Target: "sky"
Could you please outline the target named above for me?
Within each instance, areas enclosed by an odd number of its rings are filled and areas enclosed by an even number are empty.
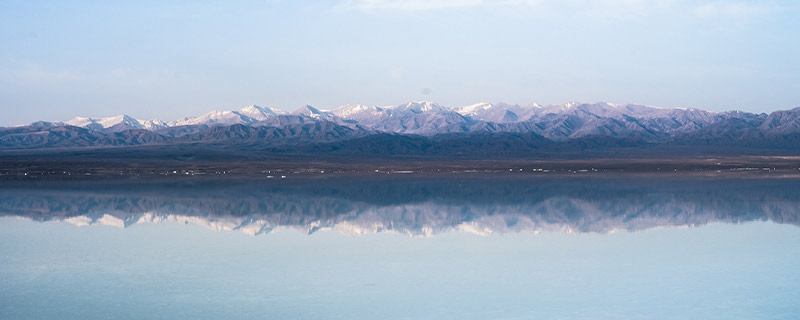
[[[292,110],[308,104],[326,110],[345,104],[394,105],[417,100],[433,101],[452,107],[484,102],[559,104],[571,101],[587,102],[638,103],[666,107],[698,107],[715,111],[736,110],[763,112],[800,107],[800,3],[787,1],[579,0],[451,0],[207,1],[2,1],[0,10],[0,126],[17,125],[40,120],[67,120],[75,116],[111,116],[124,113],[142,119],[172,120],[216,110],[230,110],[253,104]]]

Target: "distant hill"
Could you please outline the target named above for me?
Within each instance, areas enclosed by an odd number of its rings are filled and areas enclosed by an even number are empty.
[[[0,150],[71,148],[88,148],[126,146],[216,145],[241,146],[260,151],[279,152],[325,153],[348,155],[410,155],[491,157],[501,155],[508,157],[557,152],[576,152],[592,150],[704,148],[710,152],[733,149],[800,151],[800,108],[757,114],[737,111],[717,112],[691,108],[662,108],[635,104],[619,105],[608,103],[570,103],[552,106],[495,104],[483,103],[451,109],[432,102],[411,102],[395,106],[346,105],[331,111],[305,106],[293,112],[253,105],[234,111],[214,111],[204,115],[167,122],[155,119],[145,121],[126,115],[103,118],[78,117],[65,122],[36,122],[26,126],[0,128]]]

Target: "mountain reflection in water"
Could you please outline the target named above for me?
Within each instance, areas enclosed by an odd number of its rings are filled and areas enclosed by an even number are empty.
[[[800,209],[800,178],[780,178],[763,179],[691,177],[621,178],[577,177],[536,178],[526,177],[451,176],[411,177],[332,176],[324,178],[304,178],[279,180],[198,178],[83,181],[21,181],[0,183],[0,215],[25,217],[37,221],[65,221],[77,224],[107,224],[126,227],[143,222],[173,221],[206,225],[216,230],[235,230],[255,235],[285,228],[301,230],[310,234],[318,230],[333,229],[345,233],[360,234],[391,231],[413,235],[430,235],[451,231],[466,231],[480,234],[551,231],[575,233],[608,233],[621,230],[634,231],[660,227],[675,227],[768,220],[773,222],[798,225]]]

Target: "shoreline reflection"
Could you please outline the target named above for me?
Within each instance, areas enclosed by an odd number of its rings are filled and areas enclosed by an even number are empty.
[[[347,177],[339,179],[301,179],[276,181],[215,179],[15,182],[0,185],[0,216],[16,216],[38,221],[60,221],[81,225],[111,225],[125,228],[138,223],[168,221],[204,225],[216,230],[234,230],[253,235],[265,234],[282,229],[294,229],[311,234],[323,229],[356,235],[383,232],[394,232],[416,236],[431,236],[439,233],[457,231],[488,235],[497,233],[522,232],[610,233],[618,231],[637,231],[663,227],[687,227],[717,223],[742,223],[752,221],[768,221],[784,224],[800,225],[800,179],[720,179],[696,177],[647,179],[641,178],[562,178],[530,179],[503,177],[404,178]]]

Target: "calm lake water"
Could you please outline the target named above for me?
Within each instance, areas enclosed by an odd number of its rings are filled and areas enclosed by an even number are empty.
[[[74,181],[0,181],[0,318],[5,319],[474,319],[799,319],[800,311],[800,179],[758,175],[735,178],[707,177],[568,177],[443,175],[439,176],[345,177],[268,179],[221,179],[197,177]]]

